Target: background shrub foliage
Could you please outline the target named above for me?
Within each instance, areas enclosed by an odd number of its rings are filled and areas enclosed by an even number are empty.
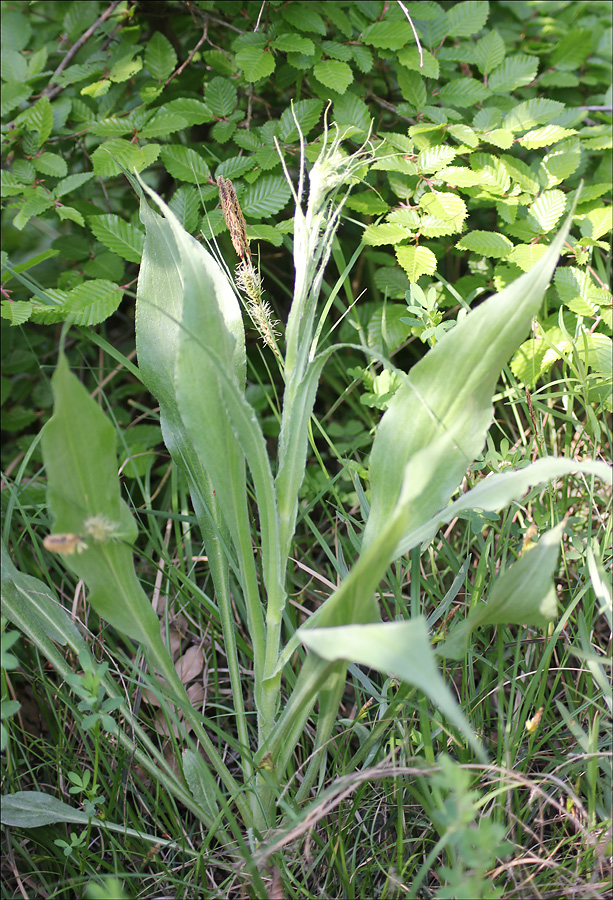
[[[7,297],[1,315],[13,324],[71,321],[83,326],[99,325],[121,307],[127,313],[144,239],[135,196],[127,187],[117,164],[134,169],[170,198],[170,205],[188,231],[212,236],[226,232],[215,180],[221,175],[232,180],[249,227],[249,238],[259,243],[263,267],[287,285],[287,235],[292,229],[290,191],[282,173],[277,145],[291,169],[299,141],[290,103],[315,157],[324,107],[332,100],[331,118],[359,143],[371,132],[378,159],[347,202],[346,254],[362,239],[361,299],[341,327],[341,338],[355,340],[357,330],[370,345],[394,352],[413,332],[431,340],[452,322],[445,311],[505,286],[539,259],[568,208],[568,196],[583,179],[586,183],[565,254],[569,263],[558,269],[537,330],[512,361],[514,374],[529,386],[557,359],[570,357],[573,346],[589,372],[593,395],[609,402],[603,382],[610,370],[611,296],[606,275],[611,225],[611,9],[607,2],[413,2],[409,9],[422,49],[400,4],[381,2],[252,3],[3,3],[2,102],[5,249],[13,269],[3,275]],[[25,423],[22,396],[5,410],[9,430]],[[282,307],[283,294],[268,285],[272,302]],[[390,385],[374,383],[374,402]]]
[[[158,490],[166,500],[161,516],[180,491],[175,482],[166,494],[167,465],[154,469],[162,436],[133,359],[136,284],[145,238],[137,194],[123,176],[128,169],[164,198],[186,231],[217,242],[230,267],[236,257],[219,202],[218,178],[232,180],[275,319],[285,322],[292,293],[293,200],[282,166],[297,180],[302,131],[311,163],[320,153],[325,109],[344,135],[346,153],[370,139],[374,162],[357,171],[333,250],[324,299],[333,306],[334,340],[367,346],[377,355],[402,354],[405,369],[482,299],[511,283],[538,263],[569,211],[576,189],[584,183],[567,241],[531,336],[519,349],[505,374],[506,385],[532,390],[553,365],[585,387],[582,402],[593,435],[599,437],[601,415],[611,409],[611,74],[612,32],[609,0],[465,0],[458,2],[415,0],[408,5],[381,0],[201,2],[47,2],[2,2],[3,377],[3,469],[19,467],[19,512],[44,529],[48,522],[42,481],[25,477],[40,471],[39,431],[53,404],[46,368],[55,364],[60,323],[71,322],[69,357],[96,366],[91,346],[100,348],[98,385],[113,380],[115,361],[124,367],[124,378],[109,387],[110,405],[121,434],[122,474],[134,505],[153,513]],[[319,403],[334,397],[326,427],[334,455],[349,459],[337,482],[328,478],[325,442],[311,444],[321,468],[309,470],[302,490],[308,542],[331,522],[308,520],[324,490],[357,506],[368,486],[368,434],[402,382],[349,348],[324,370]],[[247,395],[269,439],[278,435],[268,350],[256,345],[258,334],[252,328]],[[51,581],[65,577],[54,559],[44,571],[27,542],[21,547],[20,567]],[[518,463],[527,450],[520,441],[514,458],[498,435],[496,448],[488,437],[487,464]],[[332,578],[340,575],[345,563],[322,550],[319,567]],[[349,386],[359,400],[335,418],[335,401]],[[419,604],[419,555],[412,558],[411,606]],[[458,797],[469,797],[461,776],[447,772],[444,791],[458,778]],[[476,578],[480,585],[487,573],[489,546],[483,551]],[[345,519],[352,553],[359,544],[351,522]],[[17,501],[2,499],[9,524]],[[475,513],[474,535],[491,520]],[[534,516],[538,526],[550,520],[544,506]],[[456,875],[460,870],[464,848],[457,846]],[[486,853],[480,872],[492,862]]]

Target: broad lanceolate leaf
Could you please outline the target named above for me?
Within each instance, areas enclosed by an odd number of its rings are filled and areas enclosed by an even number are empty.
[[[394,560],[405,554],[412,548],[430,541],[440,526],[449,522],[470,510],[495,511],[502,509],[514,501],[519,501],[530,487],[576,472],[585,476],[598,477],[606,483],[611,482],[611,467],[602,462],[589,460],[582,462],[564,458],[546,457],[516,471],[506,471],[488,476],[454,502],[445,507],[427,522],[407,532],[397,547],[393,555]]]
[[[84,545],[79,552],[66,553],[63,558],[67,566],[83,579],[89,590],[88,599],[98,614],[123,633],[146,645],[159,642],[159,622],[135,575],[130,547],[136,536],[136,525],[125,502],[121,499],[115,448],[116,438],[113,426],[74,375],[70,373],[65,357],[61,355],[52,383],[54,398],[54,414],[45,427],[42,438],[43,453],[48,479],[48,502],[53,518],[54,534],[79,536]],[[94,538],[96,523],[109,531],[105,540]]]
[[[454,627],[446,641],[435,649],[438,655],[459,660],[467,651],[471,632],[480,625],[509,624],[530,625],[543,628],[555,617],[557,609],[556,595],[553,579],[560,545],[566,522],[562,523],[544,534],[533,548],[524,552],[521,558],[515,562],[497,578],[487,603],[480,603],[473,607],[464,622]]]
[[[322,658],[330,661],[347,660],[376,669],[385,676],[391,673],[403,681],[416,687],[430,699],[436,709],[457,727],[483,760],[487,758],[482,747],[439,671],[430,642],[426,621],[422,616],[409,621],[344,625],[330,628],[299,629],[298,636],[304,644]]]
[[[428,518],[445,504],[467,468],[481,450],[492,416],[491,398],[501,369],[521,341],[539,307],[570,225],[569,219],[550,247],[541,263],[502,292],[482,304],[442,338],[412,369],[405,386],[396,393],[379,425],[371,454],[371,509],[364,536],[364,547],[376,546],[382,529],[392,516],[400,495],[406,465],[417,451],[437,442],[446,435],[452,438],[453,447],[422,501],[413,502],[409,518],[414,528],[422,517]]]

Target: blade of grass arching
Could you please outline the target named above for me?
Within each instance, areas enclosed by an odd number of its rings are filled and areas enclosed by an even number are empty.
[[[112,425],[78,380],[69,370],[63,353],[51,381],[54,397],[54,413],[44,429],[42,441],[43,455],[48,478],[48,504],[53,518],[55,539],[49,545],[61,552],[64,564],[83,580],[89,591],[88,600],[98,614],[121,632],[144,645],[149,663],[162,674],[173,696],[201,742],[212,765],[248,820],[249,811],[236,783],[202,725],[202,718],[193,708],[160,635],[159,621],[135,574],[130,545],[137,537],[137,527],[126,503],[121,499],[115,448],[116,436]]]
[[[412,369],[390,403],[379,424],[373,444],[370,466],[371,486],[371,508],[364,535],[364,547],[374,542],[396,506],[403,481],[405,464],[417,452],[445,433],[453,437],[454,445],[427,493],[422,494],[422,502],[414,507],[408,521],[410,527],[417,527],[443,507],[482,448],[493,417],[492,396],[502,369],[527,332],[532,318],[538,311],[569,231],[577,200],[577,196],[567,219],[543,257],[533,268],[503,290],[485,301],[442,337]]]
[[[31,576],[25,575],[16,568],[2,543],[2,563],[1,568],[3,613],[33,644],[50,663],[63,681],[67,681],[74,672],[56,645],[68,646],[84,665],[88,660],[93,666],[95,661],[88,646],[62,606],[49,587]],[[149,738],[146,732],[132,716],[132,712],[124,702],[117,712],[129,723],[138,744],[120,727],[117,732],[117,738],[128,753],[158,783],[197,816],[201,818],[202,810],[181,783],[161,752]],[[109,697],[125,699],[125,695],[106,674],[101,681]],[[146,754],[141,747],[147,748]]]
[[[480,603],[473,607],[464,621],[453,627],[447,639],[436,647],[437,655],[458,660],[466,654],[471,633],[476,627],[493,624],[520,624],[546,628],[550,621],[555,618],[557,605],[553,577],[559,553],[560,543],[567,522],[563,522],[543,534],[536,546],[526,552],[497,578],[487,603]]]

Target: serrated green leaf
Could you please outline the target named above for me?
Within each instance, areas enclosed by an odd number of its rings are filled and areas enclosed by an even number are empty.
[[[462,143],[471,148],[476,148],[479,143],[479,138],[470,126],[464,124],[450,125],[448,131],[458,142]]]
[[[326,56],[335,59],[346,62],[350,62],[352,60],[353,56],[351,47],[332,40],[325,40],[321,42],[321,48]]]
[[[434,191],[423,194],[419,201],[419,205],[427,214],[436,218],[447,224],[451,230],[449,233],[461,230],[467,214],[466,204],[459,195],[449,192]]]
[[[525,272],[533,268],[536,264],[547,251],[547,246],[539,244],[521,244],[514,247],[506,258],[508,262],[513,262]]]
[[[381,268],[377,270],[374,277],[375,283],[381,293],[388,299],[404,299],[406,293],[410,286],[410,283],[405,273],[395,266]]]
[[[35,168],[29,160],[21,159],[16,159],[13,164],[12,171],[13,175],[21,182],[24,184],[31,184],[34,180],[36,176]]]
[[[285,33],[273,40],[271,46],[278,50],[286,52],[294,52],[309,55],[313,55],[315,51],[315,46],[312,40],[303,36],[292,33]]]
[[[506,129],[514,132],[527,130],[537,125],[546,124],[564,110],[564,104],[557,101],[541,98],[536,98],[521,103],[513,109],[505,116],[503,124]]]
[[[362,238],[363,243],[370,246],[379,246],[387,244],[395,245],[411,236],[411,230],[396,224],[387,223],[379,225],[368,225],[363,233]]]
[[[241,207],[245,217],[258,218],[277,214],[287,203],[291,196],[291,191],[284,177],[272,175],[263,175],[254,184],[250,185],[241,197]]]
[[[362,34],[361,39],[363,43],[377,48],[384,49],[399,50],[415,40],[409,22],[387,18],[381,21],[378,21],[366,27]]]
[[[402,208],[393,210],[386,218],[389,223],[411,229],[417,229],[420,224],[420,216],[417,209],[404,207]]]
[[[579,68],[585,59],[592,52],[594,45],[593,33],[591,29],[583,28],[572,28],[572,30],[560,40],[549,58],[549,64],[560,69],[574,69]]]
[[[220,121],[215,124],[211,130],[211,135],[215,141],[221,144],[227,143],[236,131],[237,126],[235,121]]]
[[[8,82],[2,85],[2,91],[0,97],[0,113],[3,117],[22,104],[30,95],[31,91],[30,87],[20,82]]]
[[[513,244],[506,236],[499,233],[486,231],[471,231],[463,236],[461,240],[456,243],[456,248],[460,250],[469,250],[481,256],[497,258],[506,258],[513,248]]]
[[[474,48],[474,56],[477,65],[482,74],[486,74],[492,71],[503,62],[506,52],[504,41],[497,31],[493,30],[478,40]]]
[[[275,69],[275,60],[273,54],[267,50],[263,50],[257,47],[248,47],[241,50],[236,54],[235,59],[237,65],[243,72],[246,80],[251,83],[255,82],[271,74]]]
[[[33,306],[31,302],[27,301],[16,301],[2,300],[0,308],[0,317],[7,320],[13,325],[20,325],[29,320],[33,310]]]
[[[68,176],[58,183],[54,190],[54,194],[57,199],[79,188],[89,180],[94,177],[92,172],[88,172],[86,173],[80,173]]]
[[[283,18],[300,31],[307,32],[313,32],[325,36],[326,32],[326,26],[321,16],[315,10],[300,4],[289,4],[282,9]]]
[[[157,115],[153,118],[142,128],[139,131],[141,137],[147,139],[167,136],[188,126],[188,122],[186,118],[176,113],[168,113],[164,112]]]
[[[132,122],[129,117],[118,118],[114,116],[93,124],[90,130],[92,134],[102,137],[120,137],[124,134],[130,133],[134,127]]]
[[[399,67],[397,71],[398,82],[403,98],[417,110],[421,110],[425,106],[427,99],[427,95],[425,83],[421,76],[414,72],[405,68]]]
[[[356,65],[361,72],[365,74],[371,71],[373,66],[373,58],[372,53],[369,48],[358,45],[354,45],[352,48],[352,54]]]
[[[334,101],[334,117],[336,122],[339,127],[347,137],[352,137],[358,134],[367,134],[370,129],[372,119],[371,112],[365,102],[353,93],[348,92]]]
[[[511,370],[518,380],[529,388],[533,388],[539,379],[562,355],[567,355],[571,348],[570,342],[563,336],[559,327],[546,331],[546,340],[542,339],[536,340],[532,338],[522,344],[512,359],[510,366]]]
[[[481,30],[484,26],[489,14],[489,3],[485,0],[463,0],[463,2],[454,4],[447,12],[448,33],[454,37],[466,37],[474,34]]]
[[[563,214],[566,206],[566,197],[560,190],[549,190],[543,192],[535,201],[529,209],[529,214],[538,224],[540,231],[547,233],[553,229]]]
[[[502,110],[497,107],[488,106],[477,111],[473,118],[472,123],[472,128],[482,131],[490,131],[498,126],[502,117]]]
[[[197,125],[212,121],[214,117],[211,112],[203,102],[195,98],[181,97],[166,103],[157,110],[158,114],[166,114],[176,115],[186,120],[188,125]]]
[[[417,71],[422,77],[430,77],[438,79],[439,75],[439,65],[438,61],[429,51],[422,48],[422,52],[421,56],[418,48],[413,46],[405,47],[398,52],[398,62],[403,66],[408,69]],[[423,60],[423,67],[421,64]]]
[[[67,164],[64,158],[56,154],[48,152],[45,152],[32,159],[36,169],[44,174],[56,177],[64,177],[67,172]]]
[[[535,79],[538,69],[538,61],[535,57],[524,54],[518,54],[507,58],[495,69],[491,73],[488,79],[488,86],[493,93],[506,93],[529,84]]]
[[[537,193],[540,187],[538,179],[532,169],[523,161],[509,155],[502,154],[500,158],[501,161],[512,180],[521,187],[523,191],[533,194]]]
[[[110,79],[103,78],[84,87],[80,91],[81,95],[87,96],[96,99],[107,94],[112,84]]]
[[[143,147],[139,147],[123,139],[118,138],[107,140],[91,154],[94,167],[94,174],[102,177],[118,175],[122,172],[122,166],[129,171],[141,172],[156,160],[160,151],[160,145],[151,143]]]
[[[530,131],[519,139],[519,143],[527,149],[536,149],[554,144],[577,133],[575,130],[566,128],[556,125],[548,125]]]
[[[505,194],[509,189],[511,182],[506,169],[498,159],[490,154],[484,153],[474,153],[470,158],[471,168],[481,176],[481,180],[480,184],[490,193],[495,194]]]
[[[589,310],[588,314],[592,315],[597,308],[601,298],[598,289],[591,278],[589,272],[572,266],[557,267],[554,278],[556,290],[561,301],[567,306],[579,301],[587,305]]]
[[[15,82],[13,83],[25,82],[28,74],[28,64],[26,58],[16,50],[8,46],[3,46],[2,53],[0,59],[0,67],[1,77],[3,82]]]
[[[140,262],[144,243],[144,234],[134,226],[126,222],[117,215],[111,214],[90,217],[88,221],[92,231],[96,238],[110,250],[129,262]]]
[[[437,47],[448,34],[448,22],[447,15],[438,6],[438,13],[431,9],[427,18],[422,14],[422,18],[418,18],[414,23],[422,44],[428,47]],[[434,11],[434,17],[430,16]],[[440,53],[436,54],[440,57]]]
[[[207,182],[210,176],[209,166],[203,158],[192,149],[179,144],[163,146],[161,153],[161,157],[169,173],[178,180],[196,184],[202,184]]]
[[[366,191],[366,192],[350,195],[346,202],[346,207],[366,215],[378,215],[385,212],[389,209],[389,205],[372,191]]]
[[[226,118],[235,110],[237,102],[237,91],[235,85],[227,79],[218,76],[212,79],[206,87],[205,99],[207,108],[216,116],[222,118]]]
[[[406,273],[411,282],[416,282],[421,276],[426,274],[431,275],[436,270],[437,264],[436,258],[430,249],[425,247],[417,246],[403,247],[396,247],[395,253],[399,263]]]
[[[56,212],[60,220],[70,220],[81,226],[85,226],[85,220],[80,212],[72,207],[66,206],[56,206]]]
[[[489,89],[483,85],[483,83],[472,78],[463,77],[451,80],[440,89],[439,97],[443,103],[460,108],[464,108],[472,106],[481,101],[490,95]],[[463,5],[472,1],[470,0],[464,0]]]
[[[29,110],[27,119],[29,127],[34,131],[38,132],[38,147],[41,147],[46,142],[52,131],[53,127],[53,115],[50,102],[48,97],[45,96],[40,98],[34,106]]]
[[[442,145],[429,148],[421,151],[418,156],[417,162],[417,166],[420,172],[427,174],[434,173],[443,168],[455,158],[457,152],[451,147]]]
[[[511,147],[514,141],[514,137],[513,133],[505,129],[497,129],[483,135],[483,140],[500,148],[501,149],[507,149]]]
[[[209,239],[223,232],[227,228],[221,209],[210,209],[201,221],[201,231],[204,236]]]
[[[273,226],[264,224],[259,224],[248,226],[247,231],[248,237],[250,241],[265,241],[272,244],[276,247],[282,246],[283,241],[283,235],[278,229]]]
[[[544,157],[539,168],[539,175],[545,187],[549,187],[561,183],[577,170],[581,162],[581,145],[578,140],[570,139],[559,144]]]
[[[147,44],[144,57],[145,66],[153,78],[161,82],[165,81],[173,71],[177,63],[177,56],[169,40],[160,32],[156,31]]]
[[[13,196],[18,196],[22,194],[24,190],[24,184],[15,177],[14,173],[4,169],[0,169],[0,194],[3,198]]]
[[[63,316],[78,325],[85,327],[90,327],[104,321],[118,309],[123,296],[123,290],[117,285],[102,279],[96,279],[87,281],[68,292],[62,311]]]
[[[143,67],[143,61],[141,57],[133,58],[125,57],[113,65],[109,73],[110,80],[114,83],[122,83],[134,77]]]
[[[280,164],[280,158],[276,147],[261,147],[252,157],[253,160],[261,170],[266,171],[273,169]]]
[[[32,189],[26,189],[25,198],[21,208],[13,220],[13,226],[19,230],[23,229],[31,217],[39,215],[52,207],[54,203],[53,199],[41,188],[37,188],[33,192]]]
[[[231,180],[238,178],[248,172],[253,170],[253,157],[231,157],[221,162],[215,171],[215,178],[222,176]]]
[[[297,121],[304,136],[306,136],[319,121],[323,108],[323,102],[316,99],[307,99],[295,103],[281,114],[279,122],[278,137],[280,141],[290,143],[298,139]]]
[[[613,211],[610,206],[597,208],[582,216],[578,217],[579,222],[582,235],[597,241],[602,235],[606,234],[610,235],[613,229]]]
[[[480,184],[481,179],[479,174],[466,167],[460,166],[451,166],[441,169],[437,174],[437,178],[442,180],[451,186],[460,187],[470,187]]]
[[[313,74],[318,81],[341,94],[345,92],[347,88],[353,81],[353,72],[348,64],[337,60],[327,60],[317,63],[313,68]]]

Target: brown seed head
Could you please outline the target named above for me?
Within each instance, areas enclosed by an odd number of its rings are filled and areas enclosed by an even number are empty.
[[[246,225],[243,214],[238,201],[234,187],[231,181],[220,176],[217,180],[224,219],[229,230],[233,245],[237,254],[241,259],[250,258],[249,244],[246,232]]]

